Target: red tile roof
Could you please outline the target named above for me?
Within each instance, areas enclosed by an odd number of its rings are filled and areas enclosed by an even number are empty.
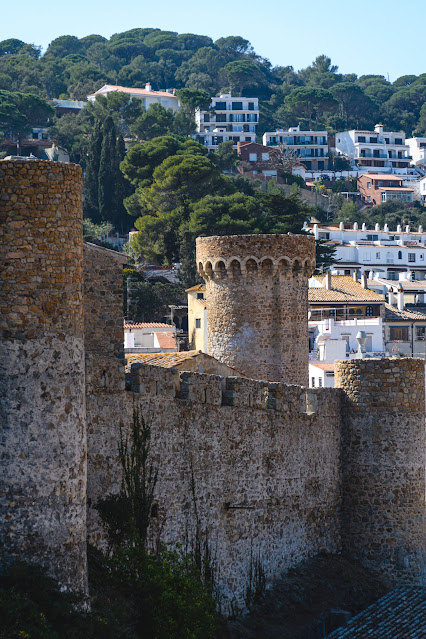
[[[139,95],[143,96],[147,96],[154,95],[152,96],[177,97],[173,94],[165,91],[157,91],[151,90],[149,91],[144,88],[133,88],[125,87],[117,85],[105,85],[98,90],[94,93],[89,95],[88,98],[93,97],[98,95],[102,95],[111,92],[120,92]]]
[[[322,370],[326,371],[330,371],[334,372],[334,362],[332,363],[325,363],[309,362],[311,365],[316,367]]]
[[[169,328],[170,330],[174,328],[174,325],[170,325],[170,324],[150,322],[146,323],[136,323],[124,322],[124,329],[132,329],[155,328]]]
[[[176,337],[174,333],[157,332],[155,334],[160,347],[160,348],[165,349],[177,349],[176,341]]]

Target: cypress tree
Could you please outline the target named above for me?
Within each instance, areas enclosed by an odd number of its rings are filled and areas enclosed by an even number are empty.
[[[122,135],[119,135],[117,141],[116,150],[117,166],[116,179],[115,202],[116,220],[115,224],[117,229],[122,233],[127,232],[131,227],[134,219],[128,214],[124,204],[124,199],[132,194],[134,189],[129,181],[124,176],[120,169],[120,162],[124,159],[126,152],[125,143]]]
[[[116,221],[116,213],[115,209],[116,201],[115,194],[116,188],[118,163],[117,152],[117,139],[115,126],[112,117],[108,116],[105,120],[102,129],[103,138],[100,158],[98,178],[98,194],[99,212],[100,218],[104,221],[109,221],[115,225]]]
[[[87,159],[84,183],[84,213],[85,217],[89,218],[96,223],[100,222],[98,192],[98,181],[99,169],[102,146],[102,139],[103,137],[100,122],[96,122],[90,142]]]

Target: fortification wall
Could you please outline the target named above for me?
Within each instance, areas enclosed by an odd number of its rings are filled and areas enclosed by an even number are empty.
[[[206,281],[208,353],[253,378],[304,385],[308,385],[308,375],[307,278],[313,271],[315,264],[315,243],[311,237],[299,235],[248,235],[242,236],[220,236],[196,238],[198,272]]]
[[[82,230],[82,179],[80,166],[19,158],[0,161],[0,279],[1,283],[0,420],[2,427],[0,490],[0,544],[2,560],[7,561],[17,556],[43,563],[64,585],[86,590],[86,448],[82,288],[83,266]]]
[[[407,358],[404,359],[338,361],[335,365],[335,385],[345,390],[342,417],[342,460],[343,500],[342,535],[345,549],[357,559],[377,571],[391,583],[424,583],[426,578],[425,473],[425,427],[424,360]]]
[[[330,389],[306,389],[239,378],[228,378],[162,369],[154,366],[132,365],[132,392],[116,392],[116,383],[111,376],[111,394],[98,375],[88,373],[90,380],[88,407],[89,474],[88,489],[90,503],[119,488],[120,476],[117,449],[120,419],[129,426],[133,402],[137,402],[143,415],[152,427],[152,457],[160,472],[156,492],[157,516],[153,520],[152,536],[161,533],[161,539],[191,547],[197,538],[208,542],[214,567],[216,582],[225,610],[243,606],[251,566],[259,558],[269,584],[285,569],[304,558],[322,551],[335,552],[340,548],[339,517],[340,484],[339,463],[340,392]],[[89,516],[89,538],[98,543],[103,539],[96,514]]]
[[[84,312],[85,346],[86,352],[97,353],[104,356],[124,358],[123,313],[123,282],[122,267],[127,261],[127,256],[93,244],[84,243]]]

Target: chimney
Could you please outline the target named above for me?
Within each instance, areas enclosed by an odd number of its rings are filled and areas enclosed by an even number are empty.
[[[361,284],[362,288],[367,289],[368,289],[367,276],[366,270],[365,272],[364,270],[361,276]]]
[[[362,231],[367,231],[367,227],[366,223],[363,223],[362,226]]]
[[[418,227],[418,231],[419,233],[423,233],[423,227],[421,225]]]
[[[402,232],[402,228],[401,225],[397,225],[397,233],[401,233]]]
[[[394,296],[394,291],[393,287],[391,287],[388,292],[388,299],[389,305],[394,306],[396,305],[395,294]]]
[[[150,92],[152,91],[152,87],[150,83],[148,81],[145,86],[145,90]]]
[[[358,283],[358,278],[357,271],[356,268],[353,272],[353,278],[354,282]]]
[[[380,226],[377,222],[375,225],[375,231],[380,231]]]
[[[344,224],[345,223],[341,222],[339,224],[339,229],[340,231],[344,231],[345,229]]]
[[[410,226],[408,225],[406,225],[405,230],[406,233],[410,233]]]
[[[397,304],[398,310],[403,311],[404,309],[404,291],[401,285],[401,284],[398,285],[397,294]]]
[[[356,222],[354,222],[353,226],[353,230],[358,230],[358,223]]]
[[[319,235],[318,224],[314,224],[313,228],[315,240],[317,240],[319,239]]]
[[[389,228],[388,224],[385,224],[384,227],[384,232],[389,232]]]
[[[382,124],[376,124],[374,128],[375,132],[379,134],[383,134],[383,128],[384,128]]]
[[[327,271],[325,275],[324,282],[324,286],[327,290],[331,290],[332,288],[331,278],[331,274],[330,271]]]

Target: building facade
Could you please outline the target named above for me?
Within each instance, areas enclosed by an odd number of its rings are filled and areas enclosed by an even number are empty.
[[[195,116],[198,140],[207,147],[209,151],[216,149],[221,142],[232,141],[236,149],[238,142],[256,142],[256,130],[259,120],[259,111],[258,98],[234,97],[229,94],[222,94],[218,97],[212,97],[210,108],[206,111],[196,109]]]
[[[409,148],[409,153],[412,157],[412,163],[416,166],[423,170],[426,170],[426,137],[415,137],[406,139],[406,143]]]
[[[408,205],[412,205],[414,200],[414,189],[404,186],[402,177],[388,174],[372,173],[365,173],[357,178],[358,191],[364,203],[373,205],[377,205],[391,201],[398,200],[403,203]]]
[[[300,130],[300,126],[292,127],[287,130],[278,130],[274,132],[265,132],[263,136],[263,144],[266,146],[280,146],[287,147],[289,151],[299,158],[305,166],[307,170],[320,171],[328,169],[328,136],[327,131],[306,131]]]
[[[94,102],[97,96],[104,96],[109,93],[116,92],[124,93],[129,95],[129,100],[136,99],[141,100],[145,109],[148,109],[151,104],[161,104],[164,108],[169,109],[175,112],[181,107],[178,98],[174,94],[174,90],[171,89],[166,91],[154,91],[150,83],[147,82],[144,89],[142,88],[132,88],[115,85],[105,85],[93,94],[87,96],[87,100],[90,102]]]
[[[352,160],[353,165],[370,171],[375,171],[379,168],[386,173],[391,172],[401,174],[406,174],[411,161],[410,148],[406,143],[404,132],[385,132],[382,124],[377,124],[373,131],[361,130],[352,130],[336,133],[336,149],[337,153],[345,156]]]

